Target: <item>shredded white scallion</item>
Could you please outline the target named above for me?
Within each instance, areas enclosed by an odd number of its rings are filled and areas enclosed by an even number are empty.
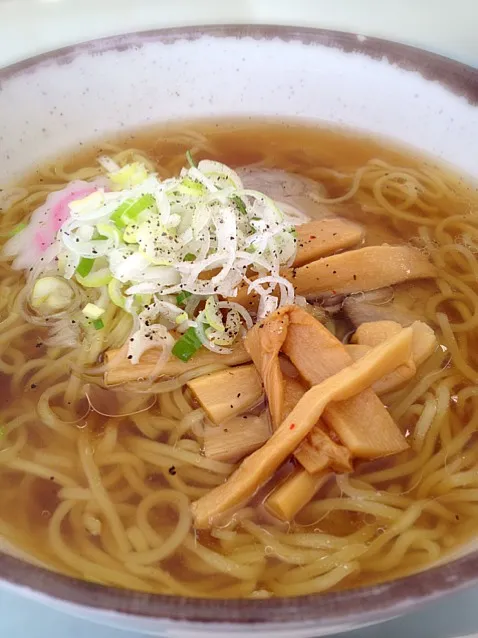
[[[259,296],[259,317],[263,317],[277,308],[294,302],[294,287],[280,275],[280,269],[294,262],[297,246],[295,226],[308,219],[291,206],[278,203],[258,191],[245,189],[239,176],[233,169],[217,161],[203,160],[195,167],[183,168],[177,177],[162,179],[139,162],[120,166],[109,157],[101,156],[97,161],[108,174],[108,181],[79,182],[58,192],[39,213],[32,216],[32,224],[44,224],[40,229],[28,226],[24,234],[7,245],[8,255],[15,258],[15,263],[32,265],[31,276],[34,280],[42,276],[48,264],[49,274],[74,281],[102,302],[97,306],[87,304],[84,315],[99,318],[108,300],[133,315],[133,329],[129,338],[128,355],[133,363],[137,363],[144,352],[151,348],[160,348],[161,353],[156,370],[166,361],[177,342],[177,335],[193,329],[200,344],[214,352],[227,353],[244,329],[253,327],[252,314],[234,300],[240,285],[245,284]],[[41,229],[47,224],[50,213],[61,222],[48,241],[47,253],[32,264],[27,256],[29,238],[35,236],[41,253]]]

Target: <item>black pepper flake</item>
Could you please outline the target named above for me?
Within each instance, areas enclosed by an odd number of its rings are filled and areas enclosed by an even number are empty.
[[[38,386],[36,384],[32,383],[30,387],[32,388],[30,389],[34,389]]]
[[[50,476],[49,480],[52,481],[54,480],[54,476]]]
[[[132,355],[127,355],[129,356],[126,358],[131,359],[133,358]]]
[[[336,274],[337,271],[335,270],[334,269],[333,274]]]
[[[231,404],[230,407],[232,410],[234,408],[233,404]]]
[[[176,470],[175,466],[171,466],[168,470],[169,474],[173,476],[176,475]]]
[[[238,399],[241,395],[241,393],[238,393],[237,396]]]
[[[354,274],[353,277],[354,280],[357,280],[357,275]]]

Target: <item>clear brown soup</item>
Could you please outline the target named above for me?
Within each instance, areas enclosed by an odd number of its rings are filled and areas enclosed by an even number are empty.
[[[183,385],[161,394],[152,409],[124,418],[105,417],[93,411],[84,417],[83,386],[102,379],[88,374],[88,366],[101,363],[103,350],[119,346],[116,315],[104,341],[80,349],[47,345],[48,327],[27,323],[18,311],[25,279],[5,258],[0,262],[0,376],[2,401],[0,452],[0,537],[53,570],[101,583],[160,593],[215,597],[290,596],[354,587],[396,578],[421,569],[457,550],[476,533],[478,522],[477,384],[478,380],[478,196],[475,188],[435,161],[358,134],[292,122],[247,121],[192,122],[138,131],[81,150],[39,168],[24,180],[25,195],[4,213],[0,232],[3,237],[43,202],[48,193],[73,179],[89,179],[101,174],[96,157],[105,153],[122,163],[145,158],[163,177],[177,174],[185,162],[185,152],[190,149],[195,159],[214,159],[235,167],[255,164],[304,176],[322,183],[329,198],[341,197],[352,188],[357,171],[363,171],[354,194],[343,202],[325,204],[332,214],[359,222],[366,229],[365,244],[410,244],[423,250],[440,269],[437,281],[397,285],[392,299],[433,327],[442,346],[404,387],[382,399],[412,446],[405,453],[373,463],[358,463],[353,474],[330,480],[291,523],[278,522],[263,509],[262,500],[292,469],[291,461],[241,510],[232,523],[208,532],[193,530],[187,504],[223,482],[233,467],[205,462],[199,429],[186,427],[198,408]],[[353,327],[340,310],[328,317],[328,327],[345,340]],[[421,440],[414,433],[426,407],[433,415]]]

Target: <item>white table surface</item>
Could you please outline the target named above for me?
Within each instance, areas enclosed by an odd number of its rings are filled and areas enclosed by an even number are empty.
[[[290,24],[335,29],[391,39],[434,51],[478,67],[478,0],[129,0],[0,0],[0,67],[35,54],[89,39],[131,31],[192,24],[235,23]],[[347,634],[347,638],[445,638],[478,637],[478,590],[468,590],[399,620]],[[61,614],[37,603],[28,602],[18,596],[0,590],[0,638],[139,638],[138,634],[99,626]]]

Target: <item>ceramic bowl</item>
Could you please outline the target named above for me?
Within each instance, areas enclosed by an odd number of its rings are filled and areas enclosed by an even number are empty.
[[[389,42],[336,32],[284,27],[228,26],[183,28],[134,34],[90,42],[34,58],[0,71],[0,186],[47,158],[93,140],[150,123],[179,119],[252,116],[306,119],[320,124],[327,122],[389,138],[451,163],[462,173],[477,178],[476,145],[478,138],[478,72],[445,58]],[[118,590],[61,576],[5,554],[0,555],[0,580],[4,585],[76,615],[127,628],[174,637],[254,634],[296,638],[328,635],[402,614],[427,601],[478,581],[478,555],[470,551],[466,557],[398,581],[352,591],[287,599],[227,601],[186,599]]]

